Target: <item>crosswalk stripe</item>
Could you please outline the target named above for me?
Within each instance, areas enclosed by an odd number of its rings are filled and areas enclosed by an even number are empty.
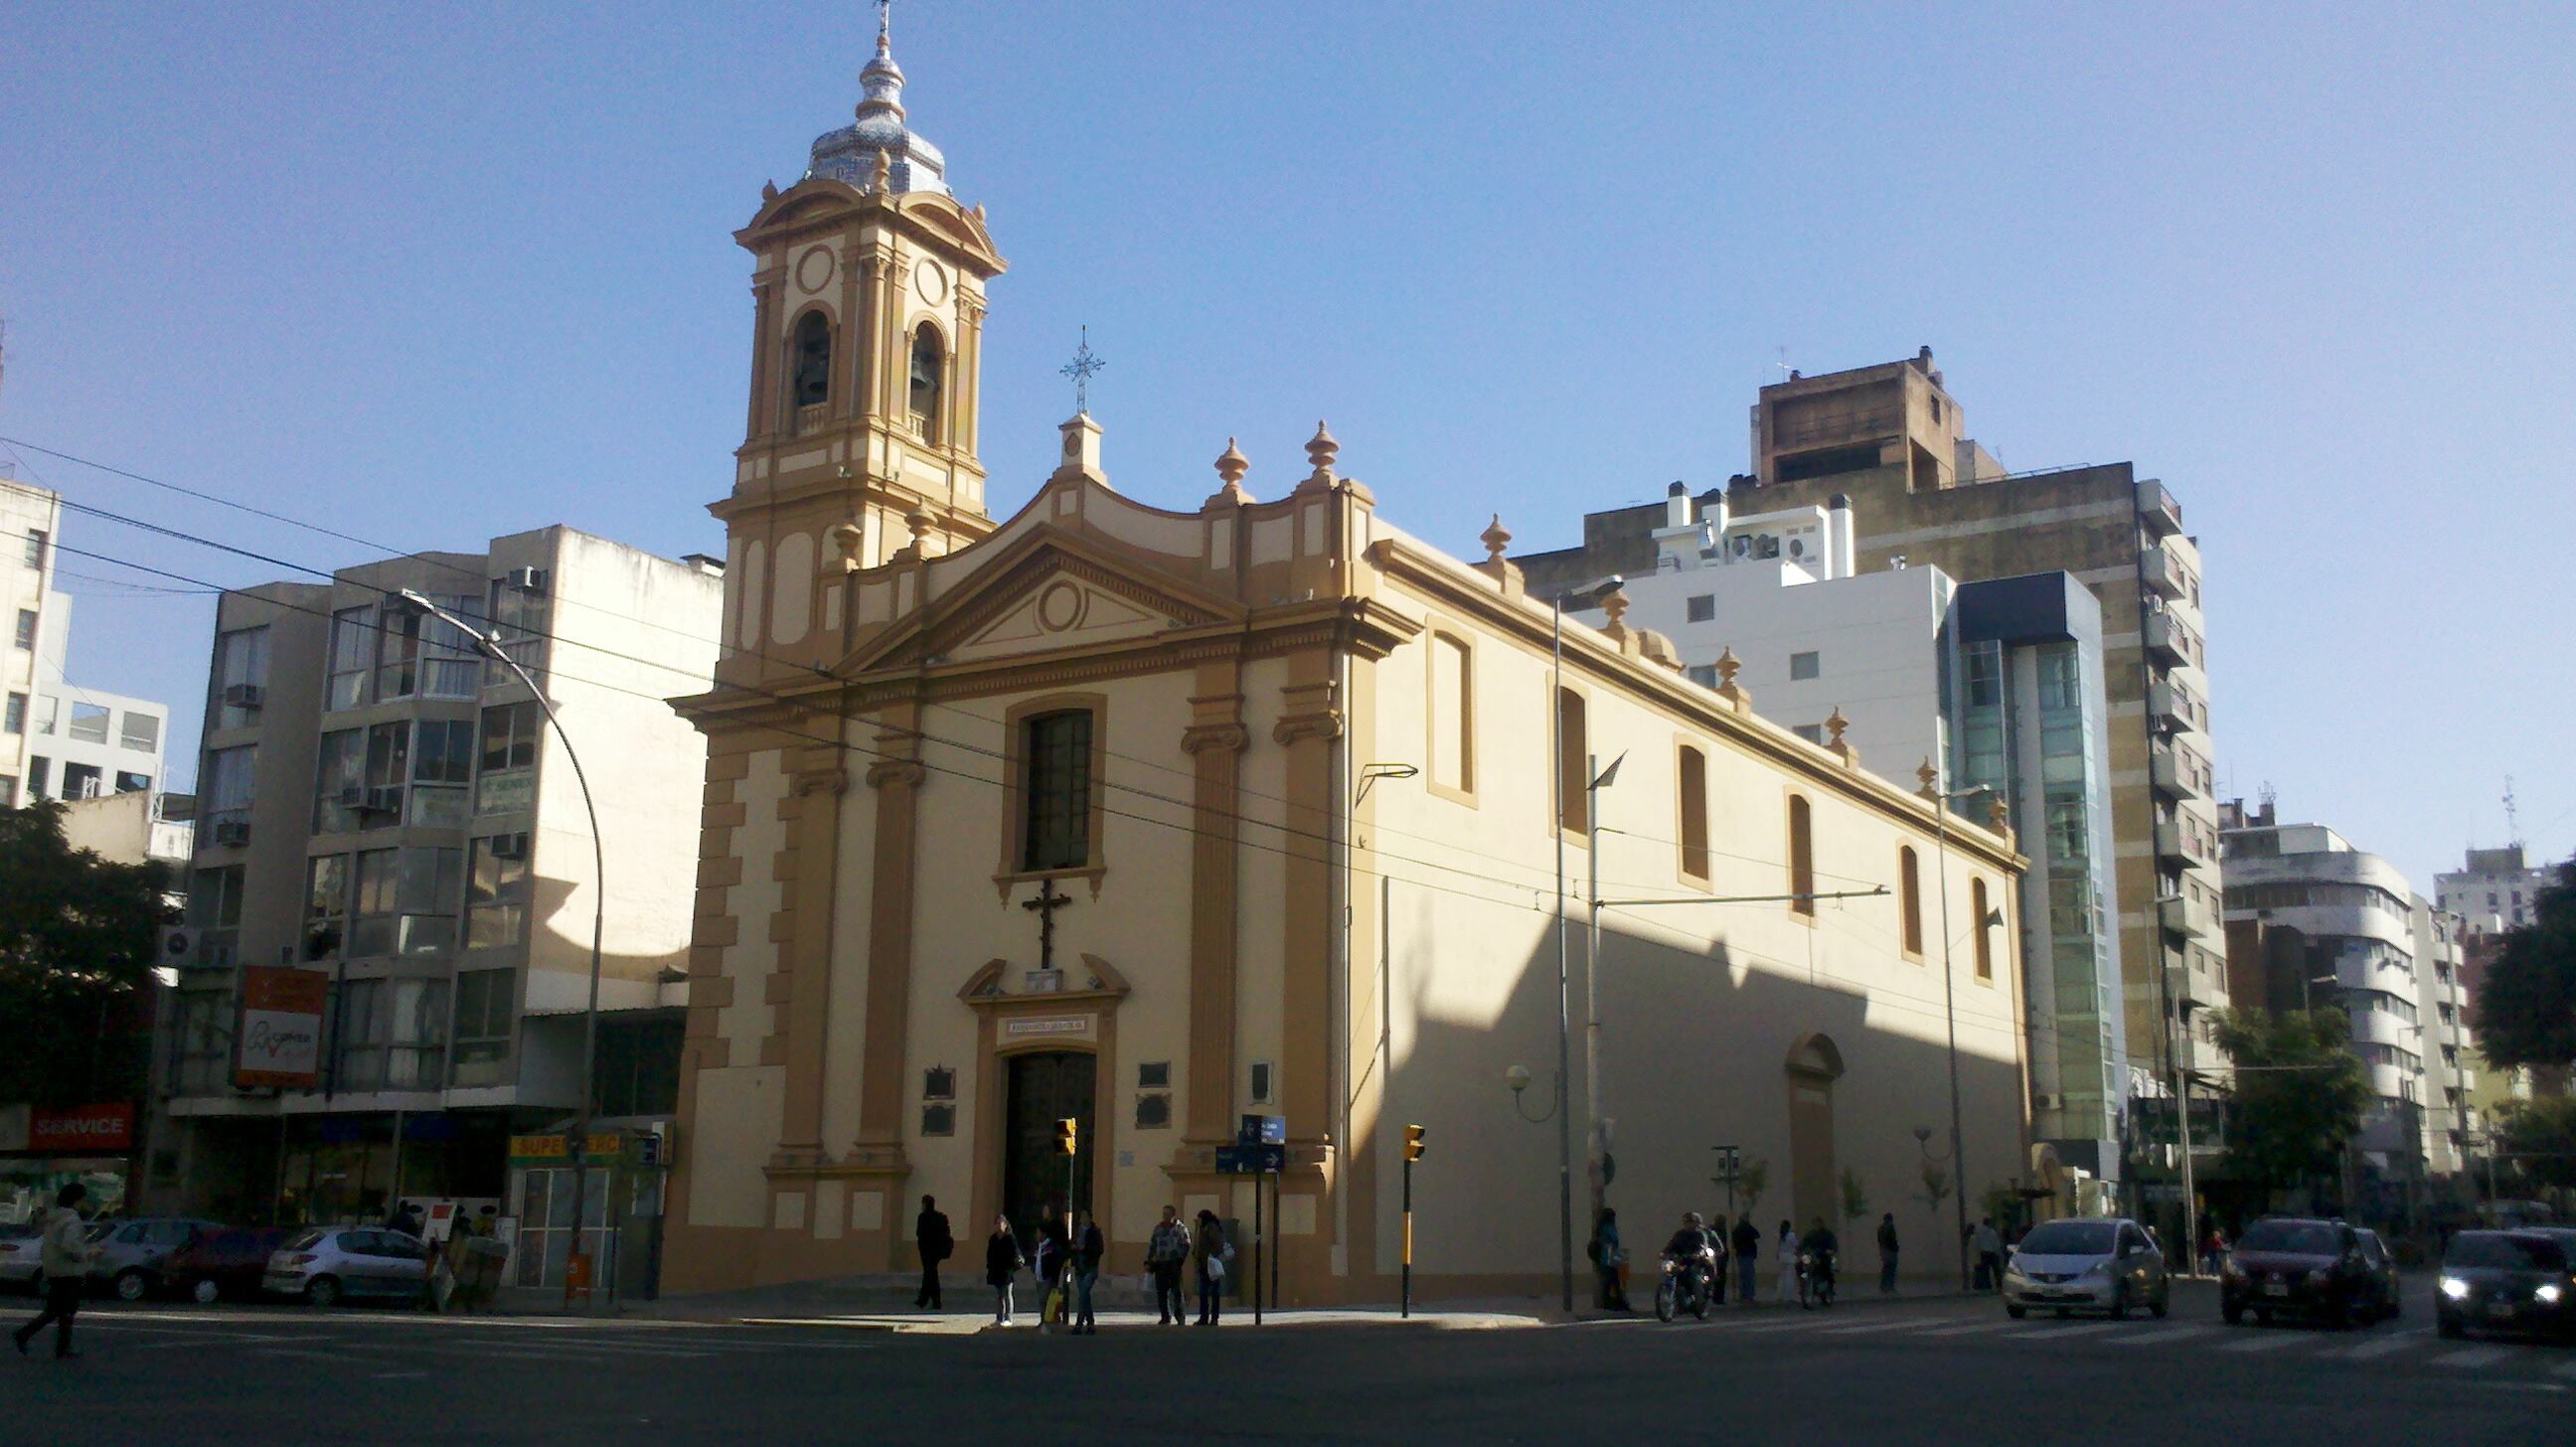
[[[2515,1354],[2510,1348],[2498,1346],[2482,1346],[2455,1351],[2432,1359],[2433,1365],[2451,1368],[2471,1368],[2485,1366],[2505,1359]]]
[[[2217,1349],[2241,1353],[2259,1352],[2285,1347],[2304,1338],[2285,1333],[2265,1333],[2227,1344]]]
[[[2014,1333],[2015,1338],[2028,1339],[2060,1339],[2084,1337],[2112,1330],[2115,1324],[2108,1322],[2046,1324],[2026,1327]]]
[[[2369,1360],[2401,1350],[2410,1345],[2406,1337],[2399,1335],[2390,1335],[2371,1339],[2354,1346],[2328,1354],[2351,1360]]]
[[[1917,1338],[1942,1338],[1962,1335],[1995,1333],[2009,1329],[2013,1324],[2006,1318],[1957,1324],[1917,1333]]]
[[[2576,1381],[2576,1363],[2566,1363],[2557,1365],[2552,1368],[2553,1374],[2563,1379]]]
[[[1835,1326],[1821,1331],[1821,1335],[1839,1336],[1907,1330],[1919,1326],[1919,1322],[1904,1320],[1888,1320]]]
[[[2184,1324],[2155,1328],[2122,1334],[2110,1340],[2122,1345],[2169,1344],[2216,1334],[2219,1328],[2209,1326]]]

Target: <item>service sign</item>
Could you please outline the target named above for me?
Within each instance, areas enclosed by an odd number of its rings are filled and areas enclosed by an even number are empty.
[[[292,967],[249,967],[243,971],[243,1002],[235,1083],[242,1088],[268,1087],[310,1089],[319,1084],[324,1022],[328,1004],[329,975]]]
[[[71,1154],[131,1150],[134,1139],[135,1106],[127,1102],[112,1102],[56,1109],[38,1108],[32,1112],[29,1139],[30,1149]]]

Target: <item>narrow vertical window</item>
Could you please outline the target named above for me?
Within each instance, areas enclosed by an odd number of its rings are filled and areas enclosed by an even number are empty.
[[[1987,888],[1982,877],[1971,881],[1971,909],[1974,922],[1975,942],[1974,954],[1976,978],[1982,981],[1991,981],[1994,976],[1991,930],[1988,919],[1989,909]]]
[[[914,432],[925,442],[936,444],[942,442],[941,425],[946,356],[940,334],[932,324],[924,323],[914,333],[910,354],[908,407]]]
[[[791,364],[789,371],[793,404],[798,408],[822,405],[829,400],[832,363],[831,324],[821,312],[815,310],[801,317],[794,333]]]
[[[1081,868],[1089,863],[1093,717],[1088,710],[1068,710],[1031,717],[1024,725],[1024,838],[1022,868],[1032,870]]]
[[[1710,877],[1706,756],[1699,748],[1685,745],[1679,751],[1677,777],[1679,820],[1680,867],[1683,874],[1702,879]]]
[[[1473,790],[1473,737],[1471,657],[1464,642],[1448,634],[1434,634],[1430,650],[1430,758],[1432,783],[1462,793]]]
[[[1579,831],[1587,827],[1588,737],[1585,699],[1572,690],[1559,688],[1557,696],[1559,822],[1562,829]]]
[[[1809,802],[1802,796],[1792,794],[1789,799],[1787,836],[1789,893],[1794,897],[1789,901],[1792,912],[1812,917],[1815,913],[1811,812]]]
[[[1924,953],[1923,917],[1919,881],[1919,865],[1916,851],[1908,846],[1900,848],[1899,894],[1902,917],[1903,950],[1908,954],[1919,957]]]

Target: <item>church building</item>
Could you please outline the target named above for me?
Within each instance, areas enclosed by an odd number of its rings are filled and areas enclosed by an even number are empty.
[[[1684,1209],[1849,1223],[1895,1211],[1919,1273],[1948,1272],[1957,1200],[2033,1186],[2015,923],[2022,863],[2003,818],[1955,813],[1870,771],[1840,736],[1814,744],[1756,716],[1742,687],[1693,683],[1663,635],[1623,624],[1616,591],[1599,627],[1567,622],[1523,585],[1498,522],[1471,563],[1392,526],[1323,426],[1268,483],[1229,439],[1210,479],[1110,481],[1100,424],[1082,412],[1063,424],[1057,467],[1007,519],[988,513],[977,408],[987,288],[1006,270],[981,211],[952,196],[944,157],[906,124],[902,75],[881,32],[854,123],[816,140],[810,169],[736,234],[753,258],[755,349],[733,491],[710,508],[728,531],[722,659],[713,690],[675,703],[709,743],[687,1027],[663,1286],[681,1292],[914,1271],[913,1207],[933,1194],[956,1226],[963,1270],[998,1213],[1026,1236],[1046,1202],[1096,1214],[1116,1273],[1136,1273],[1161,1208],[1211,1209],[1249,1236],[1257,1180],[1218,1169],[1247,1115],[1284,1122],[1284,1170],[1262,1182],[1263,1270],[1287,1305],[1392,1301],[1406,1236],[1399,1205],[1405,1126],[1426,1133],[1412,1188],[1418,1295],[1554,1294],[1606,1202],[1643,1262]],[[1915,759],[1869,761],[1912,780]]]

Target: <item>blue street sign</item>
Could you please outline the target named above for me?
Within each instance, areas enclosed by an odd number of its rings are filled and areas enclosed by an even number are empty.
[[[1284,1144],[1252,1144],[1218,1147],[1215,1152],[1216,1169],[1219,1173],[1232,1174],[1284,1173],[1287,1152]]]
[[[1286,1140],[1285,1121],[1283,1116],[1246,1114],[1239,1118],[1238,1145],[1264,1144],[1284,1144]]]

